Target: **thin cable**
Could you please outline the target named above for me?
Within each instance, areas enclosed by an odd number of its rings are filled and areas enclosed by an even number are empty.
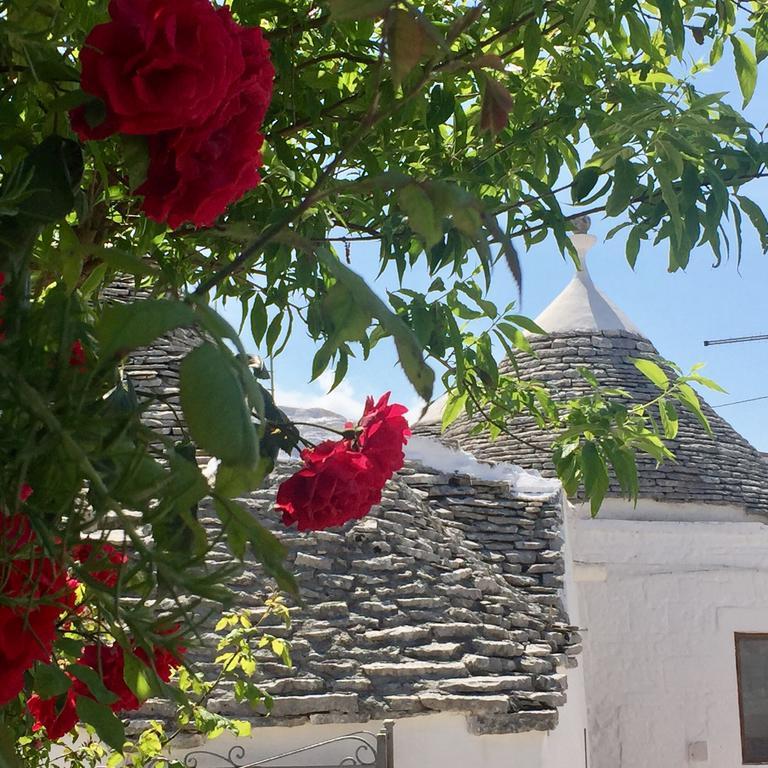
[[[715,409],[735,405],[747,403],[764,400],[768,399],[768,395],[730,402],[714,406],[711,406]]]
[[[751,336],[727,338],[723,339],[707,340],[703,342],[704,346],[721,345],[726,344],[768,340],[768,335],[755,335]]]

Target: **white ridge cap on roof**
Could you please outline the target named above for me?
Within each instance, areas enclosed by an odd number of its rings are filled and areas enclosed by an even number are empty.
[[[448,474],[456,473],[465,474],[478,480],[499,481],[507,482],[512,490],[524,498],[546,498],[559,491],[561,487],[558,480],[542,477],[537,471],[528,471],[514,464],[503,462],[491,464],[481,462],[465,451],[448,447],[434,439],[412,436],[405,449],[406,460],[418,462],[429,468]]]
[[[580,233],[570,236],[580,257],[582,269],[578,270],[568,285],[536,319],[537,324],[548,333],[576,330],[598,331],[624,331],[644,335],[630,319],[601,291],[596,287],[587,269],[586,254],[598,240],[591,234]]]

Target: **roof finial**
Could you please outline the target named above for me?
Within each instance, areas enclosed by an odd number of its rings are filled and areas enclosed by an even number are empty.
[[[591,224],[591,218],[587,215],[583,215],[572,219],[571,224],[574,234],[588,234]]]
[[[588,233],[591,225],[591,220],[589,216],[583,215],[571,220],[571,226],[574,233],[569,237],[577,252],[579,260],[579,265],[576,272],[581,276],[588,277],[588,273],[586,261],[586,256],[591,249],[597,242],[597,237]]]

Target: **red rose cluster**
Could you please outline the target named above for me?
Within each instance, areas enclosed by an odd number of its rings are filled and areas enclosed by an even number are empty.
[[[187,221],[199,227],[210,225],[227,207],[260,182],[262,135],[259,131],[271,99],[274,75],[267,42],[259,28],[238,26],[227,7],[215,7],[207,0],[110,0],[110,22],[96,26],[86,40],[80,56],[82,68],[81,89],[101,101],[80,107],[71,112],[72,126],[81,139],[101,139],[116,133],[147,136],[150,162],[146,179],[136,192],[144,196],[143,209],[150,218],[177,227]]]
[[[6,280],[6,275],[4,272],[0,272],[0,315],[2,312],[3,307],[3,303],[5,300],[5,296],[3,290]],[[5,332],[5,322],[4,318],[0,316],[0,341],[4,341],[6,337]]]
[[[0,675],[0,707],[17,696],[24,687],[24,674],[37,661],[49,663],[60,617],[74,608],[77,582],[69,577],[65,569],[42,555],[35,543],[35,536],[26,518],[21,515],[6,516],[0,511],[0,544],[2,551],[0,562]]]
[[[108,543],[100,543],[97,549],[94,542],[84,542],[75,546],[72,551],[73,559],[86,566],[88,575],[92,579],[111,589],[117,585],[121,568],[128,560],[127,556]]]
[[[79,584],[64,568],[43,555],[34,532],[23,514],[7,515],[0,510],[0,707],[19,696],[25,685],[24,675],[36,662],[51,663],[54,644],[60,628],[67,626],[67,615],[80,612],[83,606],[76,606],[76,594]],[[59,739],[74,728],[79,720],[76,708],[78,697],[94,697],[83,682],[68,673],[72,684],[64,695],[44,700],[37,693],[30,696],[26,705],[35,722],[33,731],[44,729],[49,740]],[[95,670],[106,687],[116,698],[111,707],[115,712],[137,709],[142,705],[124,680],[125,652],[120,645],[89,644],[85,646],[77,663]],[[107,543],[84,542],[72,548],[72,559],[83,566],[88,578],[110,588],[117,586],[121,568],[127,561],[126,555]],[[172,650],[157,646],[150,655],[143,648],[134,648],[133,653],[167,683],[186,649],[178,645]],[[22,484],[18,499],[24,503],[33,492],[29,484]],[[165,634],[178,633],[178,626],[173,626]]]
[[[70,350],[69,366],[75,368],[81,372],[85,372],[87,360],[85,349],[80,339],[76,339],[72,344]]]
[[[69,675],[73,683],[67,692],[58,697],[43,699],[34,693],[27,702],[28,710],[35,720],[33,731],[45,730],[46,736],[51,740],[58,740],[71,731],[78,723],[77,702],[79,697],[93,698],[91,692],[83,682]],[[117,697],[110,707],[115,713],[139,709],[142,703],[128,686],[124,679],[125,661],[125,650],[119,645],[90,645],[85,646],[77,664],[91,668],[98,673],[106,689]],[[162,648],[155,649],[151,658],[142,648],[133,650],[134,655],[153,669],[164,682],[168,682],[174,669],[181,665],[180,656],[186,651],[180,646],[175,653]]]
[[[314,448],[302,450],[303,468],[280,485],[275,505],[283,514],[283,524],[290,525],[297,523],[299,530],[321,530],[363,517],[380,501],[384,485],[404,463],[403,448],[411,431],[403,415],[408,411],[403,405],[388,403],[390,393],[385,393],[376,404],[370,396],[367,400],[362,418],[356,426],[348,425],[349,436],[337,441],[325,441]]]

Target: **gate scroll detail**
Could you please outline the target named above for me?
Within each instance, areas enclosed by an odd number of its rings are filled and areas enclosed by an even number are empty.
[[[184,768],[341,768],[345,766],[355,766],[369,768],[394,768],[393,731],[395,721],[387,720],[378,732],[360,731],[309,745],[256,761],[246,762],[246,748],[241,745],[236,745],[225,755],[208,750],[196,750],[188,753],[181,761]],[[317,755],[318,762],[302,762],[301,766],[290,761],[300,756]],[[344,757],[330,757],[338,754],[340,750]]]

